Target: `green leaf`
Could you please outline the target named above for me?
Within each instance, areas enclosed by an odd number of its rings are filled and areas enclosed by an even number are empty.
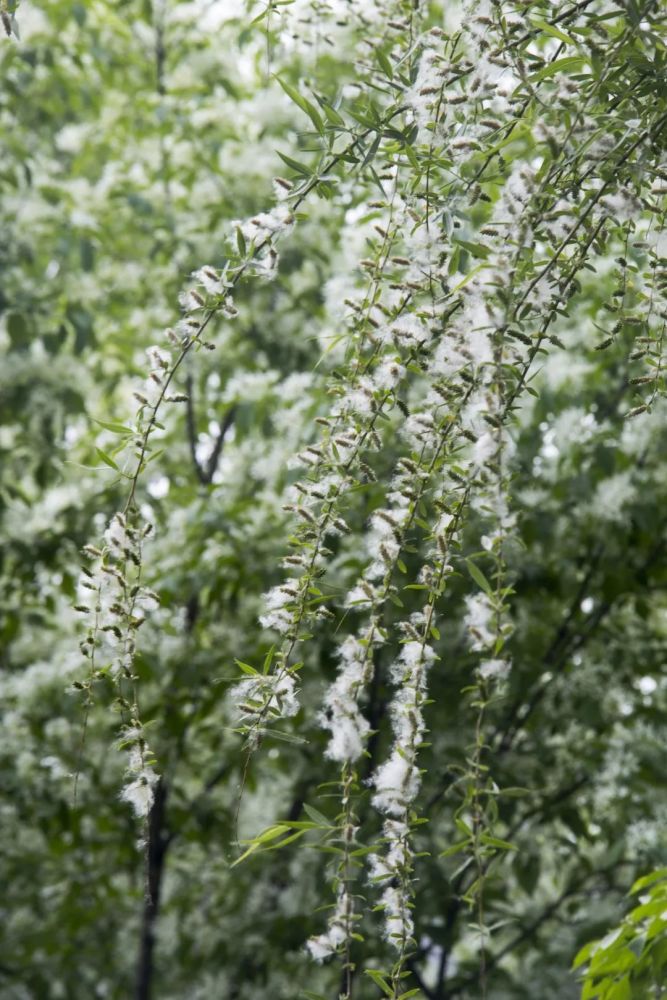
[[[332,827],[331,822],[319,811],[306,803],[304,803],[303,808],[307,815],[319,826],[330,828]]]
[[[264,659],[262,671],[264,675],[268,675],[272,664],[275,651],[275,644],[269,648],[266,654]],[[296,669],[296,667],[292,669]]]
[[[629,891],[630,895],[634,894],[662,879],[667,879],[667,868],[660,868],[653,872],[636,880]]]
[[[551,77],[560,73],[571,74],[576,73],[583,69],[586,64],[586,60],[580,56],[571,56],[562,58],[550,63],[534,74],[528,77],[528,82],[538,82]]]
[[[491,252],[489,248],[481,244],[455,238],[453,242],[472,255],[473,257],[486,259]]]
[[[281,824],[293,830],[297,830],[305,832],[318,828],[319,824],[312,821],[307,821],[285,820],[280,822]]]
[[[570,45],[576,45],[574,39],[559,28],[542,19],[537,18],[533,18],[531,23],[545,33],[560,40],[564,43]]]
[[[300,838],[309,830],[314,829],[316,825],[312,823],[290,821],[283,823],[278,823],[268,828],[256,837],[241,842],[250,846],[230,867],[234,867],[239,864],[249,856],[257,851],[276,850]],[[274,842],[283,836],[279,843]]]
[[[107,430],[118,435],[131,435],[135,433],[134,429],[128,426],[121,424],[102,421],[95,418],[92,418],[95,423]]]
[[[119,467],[115,461],[106,453],[100,449],[96,448],[96,453],[100,460],[104,462],[108,466],[118,472],[121,471]]]
[[[382,989],[386,996],[390,997],[394,997],[394,992],[384,976],[379,970],[373,969],[364,969],[364,974],[370,977],[376,985]]]
[[[259,672],[249,664],[245,663],[240,660],[235,658],[234,663],[246,674],[259,676]]]
[[[516,851],[518,850],[517,846],[512,844],[509,842],[483,832],[480,836],[480,841],[486,845],[495,847],[501,850],[508,851]]]
[[[393,67],[388,57],[382,49],[378,48],[375,52],[375,56],[380,67],[389,80],[393,79],[394,72]]]
[[[462,818],[457,816],[454,821],[456,826],[459,830],[462,833],[466,836],[469,841],[472,838],[473,834],[471,829],[468,825]]]
[[[265,8],[254,18],[249,22],[250,27],[260,23],[268,17],[272,10],[271,4],[267,4],[266,8]]]
[[[324,135],[324,124],[315,106],[311,103],[293,87],[280,77],[276,76],[278,82],[284,91],[297,106],[308,115],[320,135]]]
[[[626,976],[614,983],[605,995],[605,1000],[633,1000],[632,991],[629,980]]]
[[[312,177],[313,173],[311,169],[288,156],[278,151],[278,155],[283,161],[288,166],[294,171],[307,178]]]
[[[465,562],[469,573],[472,578],[485,593],[490,596],[493,596],[493,590],[489,582],[480,568],[470,559],[466,559]]]
[[[233,863],[230,867],[234,867],[239,864],[262,846],[278,838],[284,834],[290,832],[290,827],[283,824],[278,824],[268,828],[256,837],[249,841],[242,841],[250,845],[246,851],[237,859]]]
[[[259,731],[262,736],[267,736],[277,740],[295,745],[303,745],[308,743],[308,740],[283,731],[263,727]]]
[[[461,852],[463,850],[470,844],[470,838],[457,842],[444,850],[438,854],[439,858],[449,857]]]
[[[318,101],[325,115],[332,125],[345,126],[345,120],[327,101],[320,97],[319,96]]]

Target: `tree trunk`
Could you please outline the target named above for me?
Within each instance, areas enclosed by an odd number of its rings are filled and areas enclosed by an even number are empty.
[[[150,1000],[154,975],[154,952],[156,923],[159,910],[161,886],[166,854],[171,839],[165,829],[165,808],[167,796],[167,790],[162,778],[155,787],[155,796],[148,822],[148,835],[145,853],[145,893],[138,961],[135,1000]]]

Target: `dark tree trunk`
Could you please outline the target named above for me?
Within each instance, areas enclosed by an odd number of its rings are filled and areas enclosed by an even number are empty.
[[[166,854],[170,841],[165,825],[165,808],[167,796],[167,790],[162,778],[155,787],[155,796],[148,822],[148,833],[145,854],[145,893],[136,982],[136,1000],[150,1000],[154,975],[154,952],[156,923],[159,911],[161,887]]]

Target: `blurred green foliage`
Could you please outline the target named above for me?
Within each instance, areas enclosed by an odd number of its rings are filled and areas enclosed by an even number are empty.
[[[83,544],[98,537],[124,497],[123,484],[96,451],[114,456],[145,350],[178,315],[177,293],[203,262],[220,267],[231,225],[272,204],[271,178],[289,169],[278,153],[307,163],[316,144],[309,120],[287,95],[303,76],[332,104],[357,78],[349,54],[367,29],[352,19],[335,45],[288,7],[252,24],[261,6],[95,0],[87,3],[24,2],[17,13],[20,35],[0,47],[0,346],[0,656],[3,723],[0,820],[0,998],[11,1000],[137,996],[145,901],[146,847],[128,806],[118,801],[124,760],[114,748],[118,723],[111,691],[100,683],[86,731],[75,683],[82,674],[74,601]],[[227,689],[240,660],[260,665],[270,643],[257,625],[262,593],[277,582],[290,528],[282,493],[295,476],[288,459],[311,438],[312,419],[327,407],[325,371],[335,366],[338,314],[350,257],[364,255],[356,231],[374,217],[357,210],[375,179],[344,163],[330,189],[325,186],[282,249],[278,279],[240,289],[234,326],[215,320],[216,351],[198,353],[185,368],[193,407],[170,410],[141,497],[157,526],[145,569],[162,607],[145,625],[138,662],[143,714],[162,776],[148,859],[161,886],[151,973],[153,997],[178,998],[337,995],[340,970],[311,963],[302,946],[325,918],[328,855],[317,849],[317,829],[276,853],[258,853],[233,868],[237,842],[274,823],[307,821],[306,804],[332,819],[337,808],[326,782],[336,780],[316,718],[325,684],[335,675],[333,634],[322,626],[306,650],[297,736],[267,741],[247,772]],[[664,881],[653,882],[612,941],[603,935],[623,918],[625,892],[637,876],[666,862],[664,757],[667,633],[665,408],[661,399],[631,422],[622,415],[638,403],[629,327],[603,352],[599,327],[618,281],[616,237],[586,273],[556,330],[567,351],[550,348],[516,417],[512,496],[519,528],[508,558],[514,586],[511,680],[485,719],[497,797],[497,834],[517,848],[500,854],[487,879],[489,999],[571,1000],[580,990],[571,957],[590,939],[604,937],[599,949],[580,953],[590,969],[585,998],[658,997],[664,968]],[[443,598],[439,669],[432,673],[420,827],[413,987],[438,1000],[478,997],[478,958],[460,855],[439,856],[461,837],[454,824],[474,721],[469,690],[473,662],[460,626],[470,579],[455,573]],[[613,54],[619,69],[601,88],[600,101],[614,104],[633,71],[638,115],[647,101],[665,102],[663,34],[652,4],[632,2],[622,8],[638,28]],[[376,482],[361,487],[350,512],[355,537],[338,548],[328,587],[342,591],[363,563],[358,541],[392,471],[393,447],[375,458]],[[361,769],[363,782],[390,742],[385,716],[390,695],[385,657],[370,696],[374,736]],[[364,911],[358,967],[380,968],[389,951],[371,904]],[[361,839],[371,844],[380,825],[362,784]],[[211,482],[200,481],[226,419],[229,427]],[[462,548],[477,553],[482,517],[471,515]],[[628,247],[629,270],[639,275],[649,267],[646,249]],[[518,134],[503,155],[527,158],[533,139]],[[372,977],[358,976],[355,997],[380,996]],[[617,35],[591,41],[592,58],[603,61]],[[476,259],[463,240],[456,265],[466,272]]]

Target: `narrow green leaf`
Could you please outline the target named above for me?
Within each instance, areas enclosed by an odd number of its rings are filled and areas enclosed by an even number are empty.
[[[318,101],[325,115],[332,125],[345,126],[345,120],[327,101],[320,97]]]
[[[248,849],[230,866],[235,867],[253,853],[261,851],[277,850],[298,839],[310,830],[316,828],[315,823],[290,821],[285,823],[280,823],[268,828],[255,838],[241,842],[249,845]],[[285,834],[289,834],[277,843],[275,842]]]
[[[479,567],[470,559],[466,559],[466,565],[472,578],[487,595],[492,596],[493,592],[491,585]]]
[[[559,28],[542,19],[537,18],[533,18],[531,23],[545,33],[560,40],[564,43],[570,45],[576,45],[574,39]]]
[[[375,55],[378,63],[389,80],[393,79],[393,67],[388,57],[382,49],[376,49]]]
[[[324,135],[324,124],[321,117],[314,105],[310,102],[293,87],[278,76],[275,77],[284,91],[297,106],[308,115],[320,135]]]
[[[267,4],[267,7],[263,10],[254,18],[249,22],[249,27],[260,23],[265,19],[266,19],[271,11],[271,6]]]
[[[512,851],[518,851],[517,847],[509,842],[482,832],[479,840],[486,845],[495,847],[501,850]]]
[[[100,449],[96,448],[97,455],[105,464],[113,469],[118,472],[121,471],[118,466],[116,462],[106,453]]]
[[[303,820],[299,821],[293,820],[280,821],[280,824],[292,830],[297,830],[305,832],[318,828],[319,824],[310,820],[305,821]]]
[[[457,828],[469,839],[473,836],[471,828],[466,824],[464,820],[459,817],[455,817],[454,821]]]
[[[258,671],[250,665],[239,660],[240,659],[235,659],[236,665],[246,674],[254,675],[258,675]]]
[[[458,239],[455,239],[454,242],[463,249],[470,253],[473,257],[486,259],[490,253],[490,249],[482,244],[472,242]]]
[[[269,673],[272,663],[275,650],[275,645],[272,645],[268,651],[265,657],[262,670],[263,674],[266,675]]]
[[[319,826],[327,827],[328,828],[332,826],[331,822],[327,818],[326,816],[313,807],[308,805],[307,803],[304,803],[303,808],[307,815]]]
[[[629,891],[630,895],[634,894],[662,879],[667,877],[667,868],[660,868],[653,872],[636,880]]]
[[[259,845],[270,841],[289,831],[290,827],[282,822],[269,827],[255,837],[243,842],[246,843]]]
[[[131,435],[135,433],[134,429],[123,424],[107,422],[92,418],[98,425],[113,433],[121,435]]]
[[[298,173],[307,178],[311,177],[313,173],[311,169],[288,156],[278,151],[278,154],[285,164]]]
[[[586,61],[582,56],[571,56],[559,59],[545,66],[540,70],[528,78],[528,82],[538,82],[561,73],[569,74],[578,72],[585,67]]]
[[[243,841],[250,844],[246,851],[237,859],[232,863],[231,867],[235,867],[256,851],[263,845],[279,837],[283,834],[289,832],[289,827],[281,824],[267,828],[266,830],[251,841]]]
[[[393,997],[394,993],[388,982],[379,970],[371,969],[364,970],[364,974],[369,976],[373,981],[377,985],[382,989],[386,996]]]
[[[305,745],[308,741],[304,738],[295,736],[295,735],[278,730],[267,728],[263,728],[259,731],[262,736],[267,736],[280,741],[297,745]]]
[[[367,166],[372,161],[373,161],[377,153],[382,136],[379,134],[376,135],[367,152],[362,162],[362,166]]]
[[[438,857],[441,858],[449,857],[459,853],[467,847],[470,842],[468,839],[457,842],[439,853]]]

